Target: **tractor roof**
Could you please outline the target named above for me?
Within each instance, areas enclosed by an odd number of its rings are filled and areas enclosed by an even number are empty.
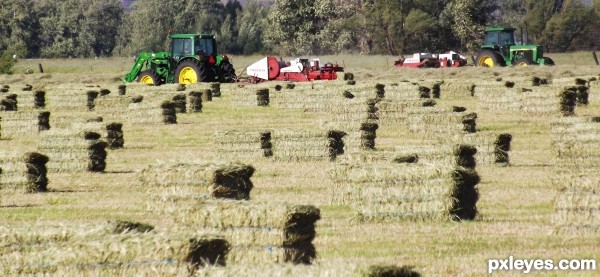
[[[501,27],[498,26],[494,27],[488,27],[484,30],[487,32],[491,32],[506,31],[513,31],[517,30],[513,27]]]
[[[185,38],[193,38],[197,37],[206,38],[214,38],[214,35],[210,34],[172,34],[171,33],[170,38],[180,38],[178,39]]]

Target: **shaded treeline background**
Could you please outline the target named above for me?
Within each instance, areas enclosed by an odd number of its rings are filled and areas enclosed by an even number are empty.
[[[453,50],[472,51],[480,44],[483,27],[493,25],[508,25],[520,28],[527,26],[529,42],[545,45],[550,52],[561,52],[577,50],[595,50],[600,44],[600,1],[564,0],[311,0],[276,1],[162,0],[0,0],[0,52],[6,57],[39,58],[131,56],[141,51],[158,51],[168,49],[167,38],[169,30],[175,33],[211,33],[217,35],[220,52],[246,55],[260,53],[291,55],[353,53],[395,55],[404,53]]]

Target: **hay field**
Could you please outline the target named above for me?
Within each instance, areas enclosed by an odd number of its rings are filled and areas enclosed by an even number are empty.
[[[476,68],[405,70],[391,68],[395,57],[368,57],[336,56],[321,57],[322,61],[338,62],[355,75],[356,85],[349,85],[343,80],[296,84],[295,89],[286,89],[284,82],[253,85],[221,84],[221,96],[202,102],[202,112],[177,113],[177,124],[163,124],[160,104],[178,94],[177,85],[150,87],[128,83],[126,96],[118,96],[119,79],[130,69],[132,59],[64,60],[26,60],[18,62],[16,75],[0,75],[0,86],[9,85],[9,93],[0,93],[0,100],[10,93],[18,94],[20,114],[50,111],[50,133],[38,132],[31,115],[24,119],[7,111],[0,111],[0,167],[6,167],[0,178],[0,275],[54,273],[58,276],[178,276],[192,273],[198,276],[366,276],[370,266],[409,266],[424,276],[480,276],[487,273],[488,259],[507,259],[509,255],[521,259],[600,259],[599,192],[594,169],[600,166],[599,159],[581,157],[598,154],[600,140],[593,126],[593,116],[600,116],[600,81],[589,83],[589,105],[576,105],[574,120],[565,122],[560,110],[560,89],[575,85],[575,78],[600,78],[600,68],[592,64],[590,53],[551,55],[558,66],[542,67],[480,69]],[[236,162],[253,166],[252,190],[243,211],[267,225],[241,223],[223,234],[218,222],[206,229],[195,225],[193,209],[202,209],[208,176],[196,181],[205,189],[173,188],[163,193],[197,193],[180,201],[155,201],[158,188],[145,185],[139,174],[148,166],[191,162],[218,164]],[[3,184],[3,174],[21,180],[18,157],[29,151],[43,153],[51,139],[53,149],[60,147],[52,134],[92,131],[106,136],[104,125],[114,122],[122,123],[124,148],[107,150],[106,167],[103,173],[85,172],[85,164],[48,172],[48,193],[28,193]],[[455,204],[447,192],[448,167],[464,166],[451,151],[458,143],[477,146],[475,171],[479,177],[476,220],[455,221],[446,215]],[[281,222],[266,207],[317,207],[321,216],[314,224],[314,238],[309,234],[316,256],[311,266],[280,263],[293,255],[282,241],[284,228],[268,222]],[[192,269],[184,256],[189,239],[218,234],[255,243],[249,246],[232,240],[226,267]],[[108,223],[119,221],[143,222],[155,228],[149,233],[116,235],[106,231]],[[511,134],[509,163],[494,163],[494,141],[499,134]],[[46,108],[36,110],[21,90],[27,84],[46,92]],[[396,204],[405,214],[414,211],[432,216],[396,217],[362,220],[361,213],[381,214],[395,209]],[[343,152],[332,157],[328,131],[345,131]],[[429,87],[443,80],[439,99],[421,99],[414,87]],[[79,161],[85,158],[85,152],[73,152],[73,142],[53,155]],[[257,107],[255,91],[260,88],[270,89],[270,106]],[[88,109],[86,91],[108,89],[110,94],[96,98],[94,109]],[[465,132],[463,114],[476,113],[476,133]],[[260,57],[232,57],[237,73]],[[332,171],[349,167],[370,169],[354,172],[347,178],[332,178]],[[385,84],[386,96],[373,107],[367,102],[376,97],[375,84]],[[417,154],[417,164],[394,165],[400,156]],[[31,66],[37,73],[37,63],[43,63],[45,74],[19,75],[20,70]],[[557,275],[597,276],[599,270],[582,272],[552,272]],[[547,78],[552,83],[546,86],[532,86],[531,77]],[[183,93],[211,88],[208,83],[188,86]],[[195,174],[182,169],[180,181],[194,180]],[[377,130],[361,130],[362,123],[378,123]],[[423,199],[444,196],[435,206]],[[521,275],[519,271],[502,271],[501,276]],[[374,149],[365,146],[365,140],[374,137]],[[435,107],[422,107],[425,100],[435,100]],[[262,132],[271,133],[269,143],[263,142]],[[272,156],[265,155],[266,145],[272,145]],[[353,99],[344,98],[345,90],[357,96]],[[131,103],[136,96],[143,96],[142,103]],[[453,112],[453,107],[465,107],[465,112]],[[505,86],[507,81],[516,83],[512,89]],[[284,87],[280,93],[273,88],[278,84]],[[569,217],[573,210],[586,212]],[[102,123],[86,121],[102,117]],[[236,259],[253,262],[235,264]],[[360,205],[351,201],[360,198]]]

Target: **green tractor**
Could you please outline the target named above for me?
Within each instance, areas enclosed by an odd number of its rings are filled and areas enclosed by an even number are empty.
[[[485,29],[485,41],[478,54],[475,62],[477,67],[491,67],[512,65],[517,66],[542,65],[554,65],[554,61],[548,57],[543,57],[543,47],[539,45],[530,45],[524,44],[520,45],[516,45],[514,36],[515,28],[509,27],[489,27]]]
[[[131,71],[125,75],[123,81],[128,83],[136,81],[151,85],[158,85],[166,83],[173,83],[188,84],[200,82],[235,82],[237,79],[234,68],[226,55],[218,55],[215,39],[213,35],[201,34],[175,34],[170,35],[171,43],[169,52],[159,52],[155,53],[143,52],[139,54]]]

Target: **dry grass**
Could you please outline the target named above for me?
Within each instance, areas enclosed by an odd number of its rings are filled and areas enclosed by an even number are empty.
[[[554,67],[502,68],[485,69],[469,67],[454,69],[401,70],[390,67],[395,57],[371,57],[341,56],[322,57],[322,61],[338,62],[355,75],[356,86],[340,82],[299,84],[292,90],[286,90],[285,83],[277,82],[239,88],[234,84],[221,84],[222,96],[203,103],[203,113],[177,114],[178,124],[164,125],[160,118],[160,103],[176,95],[176,85],[152,87],[129,83],[126,97],[115,96],[120,79],[131,66],[131,59],[66,60],[21,61],[18,66],[44,64],[45,74],[0,76],[0,84],[10,84],[12,94],[26,83],[45,90],[52,128],[70,128],[74,122],[82,122],[101,115],[105,123],[122,122],[126,137],[125,148],[108,152],[106,173],[69,172],[49,172],[49,192],[30,194],[0,189],[0,237],[24,225],[35,226],[22,232],[24,236],[33,236],[48,225],[85,226],[107,220],[130,220],[146,222],[156,226],[157,233],[171,233],[176,216],[146,210],[148,195],[135,173],[158,160],[193,161],[234,160],[254,166],[252,201],[292,205],[314,205],[320,209],[322,219],[316,223],[316,237],[313,242],[317,252],[316,264],[334,264],[331,270],[348,265],[366,266],[375,264],[410,265],[426,276],[480,276],[487,272],[487,259],[513,256],[526,259],[600,259],[597,245],[598,231],[575,235],[555,232],[555,208],[556,184],[572,187],[595,188],[598,182],[594,169],[599,164],[591,158],[582,163],[591,167],[561,174],[562,165],[556,160],[553,124],[559,113],[534,112],[526,114],[514,107],[502,108],[503,103],[509,106],[512,95],[483,95],[485,86],[504,88],[505,81],[515,82],[515,89],[525,86],[531,76],[550,78],[556,87],[571,86],[574,78],[598,76],[598,67],[590,65],[588,53],[551,55],[558,65]],[[444,221],[357,222],[352,204],[332,202],[333,184],[326,171],[352,155],[384,156],[386,160],[411,147],[424,154],[420,165],[437,162],[435,153],[428,148],[464,142],[488,147],[486,151],[479,149],[477,171],[480,176],[478,209],[480,214],[474,221],[460,223]],[[381,112],[375,150],[365,152],[349,151],[334,162],[327,160],[280,160],[249,157],[216,151],[214,133],[234,130],[245,133],[291,129],[325,134],[329,130],[346,131],[345,143],[360,140],[358,132],[363,115],[353,115],[355,111],[364,112],[362,102],[375,96],[375,83],[385,84],[386,94],[380,111],[385,111],[383,103],[402,103],[397,101],[417,101],[394,96],[392,84],[416,83],[427,87],[444,80],[436,107],[444,109],[459,105],[478,115],[476,136],[431,132],[411,132],[407,127],[402,104],[389,104],[389,109],[398,111],[386,120]],[[61,267],[56,275],[163,275],[174,276],[187,274],[186,264],[157,262],[129,267],[93,268]],[[510,133],[513,138],[508,166],[499,167],[479,156],[492,151],[490,141],[499,133]],[[13,151],[22,153],[36,150],[43,134],[19,135],[0,138],[0,152]],[[266,269],[259,267],[248,275],[303,275],[304,270],[345,274],[318,267],[270,266]],[[575,107],[575,117],[600,116],[598,82],[591,82],[590,105]],[[86,110],[86,90],[108,88],[112,94],[96,99],[95,111]],[[261,87],[270,88],[271,106],[257,107],[255,90]],[[565,196],[558,203],[576,203],[591,208],[598,198]],[[233,62],[238,72],[260,57],[234,57]],[[214,270],[225,275],[247,270],[241,266]],[[138,111],[125,98],[144,95]],[[357,96],[352,101],[342,96],[345,89]],[[266,259],[276,260],[280,252],[273,251]],[[586,175],[585,182],[578,182],[574,174]],[[31,107],[23,100],[23,112],[33,111]],[[90,255],[82,254],[84,260],[100,255],[96,252]],[[68,256],[78,251],[55,250]],[[277,84],[284,86],[281,92],[272,92]],[[592,277],[597,272],[575,272]],[[475,97],[470,94],[471,84],[475,84]],[[345,128],[331,128],[328,121]],[[209,87],[186,88],[186,92]],[[574,147],[573,151],[595,153]],[[542,94],[544,87],[534,88]],[[80,245],[67,243],[68,248]],[[487,96],[498,99],[482,100]]]

